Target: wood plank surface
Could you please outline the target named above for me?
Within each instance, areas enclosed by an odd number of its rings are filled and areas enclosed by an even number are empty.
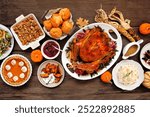
[[[150,1],[148,0],[90,0],[34,0],[28,0],[30,1],[24,0],[0,0],[0,24],[3,24],[9,27],[15,23],[15,18],[22,14],[26,15],[30,13],[34,13],[40,22],[41,24],[41,17],[45,10],[50,9],[61,7],[67,7],[71,9],[73,16],[75,22],[78,17],[82,17],[88,19],[92,23],[94,22],[95,10],[100,8],[101,3],[105,11],[109,12],[115,6],[121,11],[123,12],[125,18],[131,19],[131,24],[143,40],[144,38],[144,43],[140,46],[143,47],[146,43],[150,42],[150,35],[146,36],[140,35],[138,31],[138,26],[143,22],[150,22]],[[123,91],[119,89],[113,84],[105,84],[101,82],[99,78],[87,81],[79,81],[73,78],[66,73],[65,74],[65,79],[62,84],[58,87],[52,89],[46,88],[40,84],[37,78],[37,70],[40,63],[33,63],[32,61],[33,71],[32,76],[28,83],[21,87],[15,88],[8,86],[0,79],[0,99],[58,99],[103,99],[132,99],[150,99],[150,91],[142,86],[131,92]],[[15,43],[14,51],[10,54],[16,53],[21,54],[25,56],[30,59],[31,48],[25,51],[21,51],[21,50],[17,43]],[[59,42],[62,49],[69,37]],[[123,46],[130,42],[122,36]],[[139,62],[139,52],[137,55],[131,58],[131,59],[135,60]],[[55,59],[61,63],[61,54]],[[47,37],[40,42],[42,44],[46,40],[51,38]],[[122,59],[120,57],[116,63],[117,63]],[[113,65],[110,70],[111,71],[115,65]],[[145,71],[149,71],[148,70],[144,68]],[[77,26],[75,30],[78,30]]]

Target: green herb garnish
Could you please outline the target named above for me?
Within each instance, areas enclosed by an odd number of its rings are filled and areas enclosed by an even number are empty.
[[[127,77],[134,71],[130,71],[132,72],[127,73],[123,78]]]

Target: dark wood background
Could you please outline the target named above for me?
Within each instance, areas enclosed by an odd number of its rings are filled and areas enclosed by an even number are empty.
[[[26,15],[30,13],[34,13],[41,23],[41,17],[45,10],[54,8],[63,7],[67,7],[71,9],[73,16],[75,22],[78,17],[82,17],[88,19],[92,23],[94,22],[95,10],[100,8],[101,3],[105,11],[109,12],[115,6],[124,13],[124,17],[131,19],[131,24],[138,34],[138,29],[139,25],[143,22],[150,22],[150,0],[0,0],[0,24],[3,24],[9,27],[15,23],[15,18],[22,14]],[[33,67],[33,73],[31,78],[28,83],[21,87],[15,88],[8,86],[0,79],[0,99],[103,99],[143,99],[150,99],[150,91],[142,86],[133,91],[129,92],[123,91],[119,89],[113,84],[105,84],[101,82],[99,78],[87,81],[79,81],[73,78],[66,73],[65,75],[65,79],[62,84],[58,87],[52,89],[46,88],[40,84],[38,80],[36,75],[39,64],[32,63]],[[21,51],[21,50],[16,42],[14,49],[12,53],[16,53],[24,55],[30,59],[30,55],[31,49],[25,51]],[[141,46],[143,47],[146,43],[150,42],[150,36],[143,36],[139,34],[144,41],[144,42]],[[61,41],[59,41],[62,49],[64,45],[69,38],[69,37]],[[139,52],[137,55],[131,58],[139,62]],[[123,46],[130,42],[123,37]],[[61,62],[61,55],[55,60]],[[46,40],[50,37],[46,37],[45,39],[41,41],[41,44]],[[120,57],[116,63],[120,61],[122,57]],[[147,68],[143,70],[148,71]],[[112,66],[111,71],[114,66]],[[78,30],[78,28],[75,29]]]

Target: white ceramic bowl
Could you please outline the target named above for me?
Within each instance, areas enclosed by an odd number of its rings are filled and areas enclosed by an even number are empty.
[[[22,83],[17,85],[13,85],[7,82],[4,77],[2,72],[1,73],[2,80],[8,85],[14,87],[18,87],[23,85],[27,83],[29,80],[31,76],[32,72],[32,66],[30,62],[27,58],[22,55],[18,54],[14,54],[9,56],[4,60],[2,61],[4,62],[2,62],[0,70],[2,71],[2,69],[3,66],[6,60],[12,57],[16,56],[20,57],[24,59],[28,62],[30,69],[29,77],[28,77],[26,81],[22,82]]]
[[[48,10],[49,11],[45,14],[44,18],[45,16],[45,19],[47,19],[51,18],[53,14],[58,12],[63,8],[56,8],[58,9],[54,9]],[[63,35],[59,38],[55,38],[51,36],[49,32],[44,28],[46,27],[43,27],[43,29],[48,36],[57,40],[61,40],[65,39],[68,35],[63,33]],[[72,13],[69,20],[71,23],[72,21],[73,26],[74,24],[72,17]],[[73,30],[73,29],[72,28],[72,30]]]
[[[119,88],[123,90],[125,90],[130,91],[135,89],[141,85],[144,79],[144,71],[140,64],[138,62],[131,60],[123,60],[117,64],[114,68],[112,72],[112,76],[114,76],[112,78],[115,85]],[[117,76],[118,71],[120,67],[125,65],[128,64],[136,66],[138,70],[138,73],[139,79],[137,79],[137,80],[134,84],[130,85],[124,85],[119,82]]]
[[[11,42],[11,46],[12,47],[8,48],[8,50],[3,53],[1,57],[0,55],[0,60],[1,60],[5,58],[10,54],[13,49],[14,45],[14,39],[12,34],[9,29],[5,26],[1,24],[0,25],[0,29],[7,31],[11,36],[12,37]]]
[[[60,46],[58,42],[53,40],[48,40],[46,41],[42,44],[41,49],[42,55],[45,57],[43,58],[50,59],[54,59],[59,55],[60,51]],[[59,49],[57,54],[55,56],[51,57],[50,57],[45,54],[43,48],[44,50],[44,46],[49,42],[53,42],[57,44],[58,45],[58,49]]]
[[[44,62],[39,66],[37,73],[38,79],[40,83],[44,86],[49,88],[53,88],[58,86],[63,82],[65,73],[63,68],[61,64],[58,62],[54,60],[48,60]],[[59,65],[60,73],[61,71],[62,76],[59,82],[57,83],[52,83],[46,84],[46,82],[42,79],[44,78],[41,78],[40,74],[42,70],[46,65],[47,64],[49,63],[57,65]]]

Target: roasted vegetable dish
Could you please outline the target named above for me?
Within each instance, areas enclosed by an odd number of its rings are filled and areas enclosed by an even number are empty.
[[[47,78],[51,75],[49,74],[53,74],[55,78],[55,83],[58,83],[60,80],[62,76],[61,71],[60,73],[59,65],[56,65],[54,64],[49,63],[47,64],[46,65],[42,70],[40,75],[42,79],[43,78]]]
[[[11,45],[11,40],[12,38],[10,34],[8,34],[10,33],[4,30],[0,29],[0,55],[1,57],[3,53],[8,50]]]

